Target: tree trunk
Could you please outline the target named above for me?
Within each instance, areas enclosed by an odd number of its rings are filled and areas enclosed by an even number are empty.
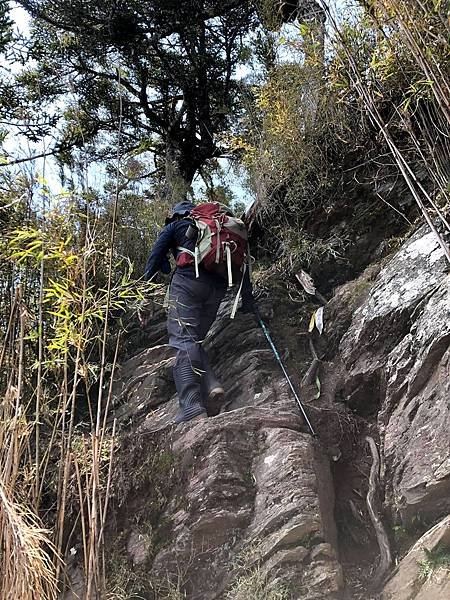
[[[166,147],[165,162],[165,182],[163,190],[163,195],[170,205],[185,200],[195,174],[195,170],[186,168],[188,161],[183,151],[179,149],[173,141],[168,140]]]

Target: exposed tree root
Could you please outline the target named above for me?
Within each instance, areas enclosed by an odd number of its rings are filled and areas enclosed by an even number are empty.
[[[368,442],[372,456],[372,463],[369,480],[369,487],[366,500],[368,510],[375,532],[380,552],[380,558],[378,566],[373,575],[373,585],[375,589],[381,586],[385,581],[392,565],[392,558],[389,539],[380,516],[381,512],[380,504],[379,487],[380,484],[379,479],[380,461],[378,449],[373,438],[368,436],[364,439]]]

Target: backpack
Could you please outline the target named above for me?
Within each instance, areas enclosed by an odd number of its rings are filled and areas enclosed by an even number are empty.
[[[235,282],[242,280],[247,261],[248,235],[246,227],[242,220],[233,216],[226,207],[218,203],[205,203],[197,206],[191,211],[188,218],[191,219],[197,231],[197,239],[194,252],[183,247],[176,248],[181,251],[176,260],[177,266],[194,265],[197,278],[199,275],[199,268],[200,264],[207,270],[218,274],[228,279],[228,285],[231,286]]]

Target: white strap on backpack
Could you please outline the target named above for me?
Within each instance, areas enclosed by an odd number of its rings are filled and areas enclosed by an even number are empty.
[[[228,280],[228,287],[230,287],[233,285],[232,270],[232,264],[231,251],[230,244],[226,243],[228,244],[224,244],[224,248],[226,257],[227,268]]]
[[[234,301],[231,314],[229,319],[234,319],[237,311],[238,305],[242,290],[244,278],[246,273],[247,267],[247,263],[244,263],[243,268],[241,280],[238,290],[237,294]]]

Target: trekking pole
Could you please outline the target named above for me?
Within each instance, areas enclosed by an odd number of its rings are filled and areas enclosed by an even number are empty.
[[[281,368],[287,382],[298,405],[306,423],[311,433],[315,437],[317,435],[314,430],[307,415],[303,405],[300,399],[288,374],[281,358],[275,346],[267,328],[260,315],[258,308],[255,307],[255,314],[258,322],[261,327],[268,342],[274,354],[277,361]]]

